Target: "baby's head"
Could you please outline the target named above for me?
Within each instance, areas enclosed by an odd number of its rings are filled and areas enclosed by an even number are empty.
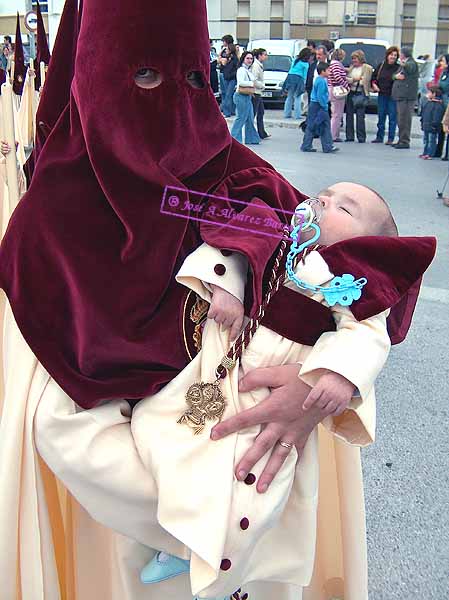
[[[319,243],[327,246],[340,241],[361,236],[383,236],[394,237],[398,236],[398,230],[388,205],[378,193],[363,185],[347,182],[341,182],[332,185],[320,192],[317,196],[323,204],[323,213],[319,224],[321,231]]]

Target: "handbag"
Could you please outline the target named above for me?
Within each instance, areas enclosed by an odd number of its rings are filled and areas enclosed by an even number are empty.
[[[255,94],[255,90],[254,86],[252,87],[243,86],[239,86],[237,90],[238,93],[244,95],[253,95]]]
[[[349,93],[349,89],[341,85],[337,86],[332,87],[332,93],[336,99],[345,98]]]
[[[366,108],[368,104],[369,100],[367,96],[365,95],[364,90],[362,93],[358,93],[360,82],[358,82],[357,85],[356,89],[352,98],[353,105],[355,109],[359,109]]]

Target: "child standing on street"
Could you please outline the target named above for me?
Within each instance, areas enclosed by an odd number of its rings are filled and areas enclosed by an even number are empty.
[[[327,63],[320,62],[317,67],[318,78],[315,79],[311,96],[311,101],[308,114],[307,125],[301,149],[304,152],[317,152],[312,146],[314,135],[319,135],[321,141],[323,153],[333,153],[340,150],[334,146],[331,133],[330,120],[328,109],[329,96],[327,80],[329,67]]]
[[[427,94],[428,101],[424,106],[422,110],[421,120],[421,124],[423,132],[423,138],[424,148],[423,153],[419,157],[427,160],[435,157],[437,145],[437,138],[441,125],[442,120],[444,113],[444,108],[441,96],[442,96],[441,89],[437,86],[431,86]]]

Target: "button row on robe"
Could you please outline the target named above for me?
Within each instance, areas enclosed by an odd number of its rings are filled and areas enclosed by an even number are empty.
[[[228,571],[231,568],[232,564],[230,560],[228,559],[224,559],[221,561],[220,568],[220,569],[224,571]]]
[[[221,561],[220,568],[221,570],[226,571],[232,567],[232,562],[228,559],[224,559]],[[252,485],[256,482],[256,477],[253,473],[249,473],[243,482],[248,485]],[[250,523],[248,517],[243,517],[240,522],[240,528],[245,531],[249,528]],[[244,594],[244,596],[242,596],[242,600],[248,598],[248,594]]]
[[[217,275],[222,276],[226,273],[226,267],[222,264],[218,263],[220,264],[216,264],[214,268],[214,271]]]

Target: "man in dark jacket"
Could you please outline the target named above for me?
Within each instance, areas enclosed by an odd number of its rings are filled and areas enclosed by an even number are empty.
[[[397,102],[397,117],[399,133],[399,139],[398,143],[392,146],[397,149],[406,149],[410,148],[410,138],[412,122],[412,116],[418,92],[419,74],[418,66],[412,56],[412,51],[408,48],[402,48],[400,57],[401,63],[401,67],[399,71],[393,75],[394,81],[392,91],[392,96]]]

